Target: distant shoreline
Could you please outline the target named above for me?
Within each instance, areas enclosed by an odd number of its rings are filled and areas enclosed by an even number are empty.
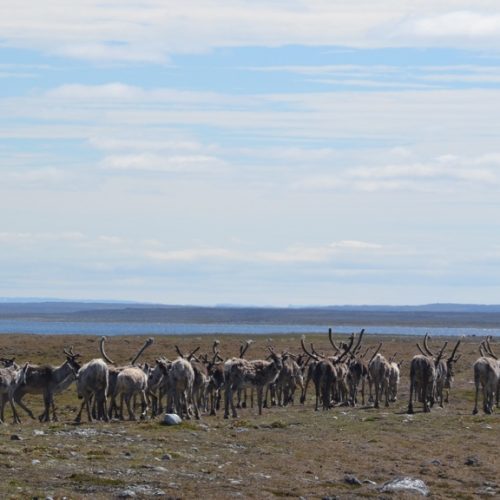
[[[164,336],[196,336],[229,335],[260,336],[268,337],[286,335],[324,335],[328,331],[329,325],[308,324],[246,323],[225,322],[221,323],[182,323],[160,322],[110,322],[95,322],[87,321],[79,322],[15,319],[0,319],[0,334],[80,335],[109,336],[143,335]],[[461,327],[439,327],[372,325],[337,325],[333,329],[334,334],[346,335],[364,328],[367,335],[416,336],[422,336],[429,331],[433,337],[484,337],[490,335],[500,338],[500,329],[487,328]]]
[[[419,328],[496,329],[500,328],[500,306],[484,306],[448,305],[439,304],[424,306],[347,306],[294,308],[225,307],[173,306],[121,303],[44,302],[30,303],[5,303],[0,303],[0,322],[20,322],[81,324],[83,329],[85,324],[129,324],[156,325],[160,324],[199,325],[280,325],[316,326],[322,328],[332,327],[371,328],[384,327]]]

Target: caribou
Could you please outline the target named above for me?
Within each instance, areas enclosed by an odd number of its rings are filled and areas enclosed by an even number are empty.
[[[241,390],[248,387],[257,389],[258,413],[262,415],[263,399],[264,393],[268,385],[274,382],[277,378],[283,366],[283,358],[288,355],[283,355],[275,354],[273,347],[267,346],[270,353],[269,360],[256,360],[250,361],[240,358],[232,358],[225,362],[224,367],[225,401],[225,405],[224,418],[229,418],[229,407],[231,407],[233,417],[237,418],[237,413],[233,399],[233,392]]]
[[[423,402],[423,412],[430,412],[430,408],[434,405],[436,390],[437,366],[438,366],[448,342],[445,342],[437,356],[436,357],[428,347],[427,343],[429,336],[427,333],[424,337],[424,351],[417,342],[417,349],[423,354],[414,356],[411,362],[410,369],[410,388],[409,403],[407,413],[412,415],[413,411],[413,396],[416,396]]]
[[[13,362],[8,367],[0,368],[0,424],[4,423],[4,409],[6,398],[9,402],[12,410],[14,424],[21,423],[21,421],[15,407],[14,398],[14,393],[18,386],[26,382],[26,373],[29,366],[28,362],[21,368]]]
[[[118,411],[118,406],[116,403],[117,380],[120,373],[123,369],[134,366],[137,361],[146,349],[154,343],[154,338],[148,338],[143,345],[132,359],[129,365],[120,366],[116,366],[116,363],[107,355],[104,346],[107,337],[102,336],[99,343],[99,350],[103,359],[108,363],[108,381],[108,393],[111,397],[111,401],[108,410],[108,416],[110,420],[113,416],[113,414],[119,418],[123,418],[123,414]]]
[[[319,402],[322,401],[322,406],[324,410],[330,409],[332,402],[332,395],[337,398],[337,401],[341,401],[343,396],[347,398],[347,391],[345,378],[347,377],[347,367],[343,363],[344,359],[350,352],[354,342],[354,334],[351,334],[348,344],[342,344],[343,352],[336,346],[331,337],[331,328],[328,333],[330,341],[339,354],[328,358],[316,352],[312,343],[310,352],[305,348],[304,337],[300,340],[303,351],[313,360],[311,378],[314,382],[316,395],[315,406],[316,412],[319,408]],[[355,348],[357,349],[361,340],[361,335]],[[336,394],[331,393],[336,389]],[[343,380],[339,383],[340,377]]]
[[[210,361],[207,354],[202,359],[206,367],[209,379],[207,387],[207,396],[210,409],[209,410],[211,416],[215,416],[220,407],[221,392],[224,386],[224,361],[220,354],[218,347],[220,342],[216,339],[212,346],[213,357]]]
[[[79,399],[83,399],[80,409],[75,420],[78,424],[81,420],[81,417],[84,406],[86,407],[89,422],[94,421],[91,410],[92,402],[94,397],[97,409],[97,419],[108,421],[107,406],[107,398],[109,382],[109,369],[107,364],[101,359],[93,359],[81,367],[77,375],[77,394]]]
[[[395,360],[398,353],[394,353],[394,355],[389,358],[390,371],[389,372],[389,402],[397,402],[398,389],[400,380],[400,371],[403,361],[397,362]]]
[[[385,396],[385,406],[389,407],[389,385],[391,366],[387,359],[381,354],[379,352],[382,346],[382,342],[380,344],[371,358],[368,364],[368,370],[371,381],[374,387],[375,397],[374,407],[379,409],[379,401],[383,394]]]
[[[500,382],[500,361],[492,349],[488,337],[485,341],[481,342],[479,349],[481,357],[477,359],[473,366],[475,389],[475,402],[473,414],[478,414],[478,403],[479,389],[481,386],[483,393],[483,409],[485,414],[492,414],[496,392],[496,405],[499,406]]]
[[[50,421],[50,411],[52,408],[52,416],[54,421],[57,421],[54,400],[54,395],[66,389],[76,378],[76,374],[81,367],[77,360],[80,354],[74,354],[71,346],[69,350],[63,349],[66,359],[60,366],[44,365],[29,365],[26,371],[24,382],[17,385],[13,395],[15,404],[19,406],[33,419],[35,418],[31,410],[22,402],[22,398],[27,394],[42,394],[44,403],[44,412],[39,416],[39,420],[45,422]]]

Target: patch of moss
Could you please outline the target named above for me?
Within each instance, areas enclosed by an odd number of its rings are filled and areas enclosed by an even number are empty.
[[[270,427],[276,429],[282,429],[287,428],[289,424],[288,424],[282,420],[277,420],[272,422],[271,421]]]
[[[89,484],[97,486],[123,486],[127,484],[124,481],[119,479],[114,479],[97,475],[91,475],[83,473],[74,473],[69,476],[70,480],[75,483],[82,483]]]

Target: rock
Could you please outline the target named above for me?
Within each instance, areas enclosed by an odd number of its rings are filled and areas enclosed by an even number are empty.
[[[478,490],[477,491],[476,493],[481,496],[491,496],[493,497],[497,495],[497,491],[496,488],[489,486],[484,486]]]
[[[167,472],[167,469],[164,467],[160,466],[156,466],[155,468],[154,466],[152,470],[156,472]]]
[[[33,459],[31,463],[33,464],[31,465],[37,465],[41,463],[40,460],[34,459]]]
[[[176,414],[171,413],[173,414],[165,414],[165,415],[162,422],[163,425],[177,425],[181,423],[182,419]]]
[[[166,460],[167,461],[172,459],[172,455],[171,455],[167,453],[162,456],[162,460]]]
[[[346,484],[357,485],[362,485],[362,482],[357,478],[353,475],[348,474],[344,476],[344,482],[348,483]]]
[[[38,436],[45,435],[45,432],[42,430],[33,430],[33,434],[34,436]]]
[[[478,457],[474,456],[470,456],[465,460],[464,464],[468,466],[479,466],[479,461]]]
[[[398,477],[385,483],[378,489],[382,492],[389,492],[406,491],[420,494],[424,496],[429,496],[430,494],[429,488],[427,486],[422,480],[409,477]]]
[[[430,461],[430,464],[437,466],[443,465],[442,464],[439,460],[435,459],[435,460]]]
[[[136,493],[132,490],[130,489],[128,490],[124,490],[118,494],[118,497],[121,498],[132,498],[136,497]]]
[[[13,440],[22,441],[23,439],[20,435],[16,434],[12,434],[10,437],[10,440]]]

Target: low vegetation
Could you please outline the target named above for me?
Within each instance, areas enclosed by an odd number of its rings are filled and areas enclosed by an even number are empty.
[[[223,411],[169,427],[160,424],[161,417],[133,422],[116,421],[74,424],[80,405],[74,384],[55,399],[59,421],[47,423],[32,420],[20,409],[21,424],[12,425],[10,408],[6,407],[5,424],[0,426],[0,498],[89,498],[145,498],[156,496],[175,498],[260,498],[291,497],[322,498],[327,497],[350,498],[371,497],[414,498],[412,493],[380,493],[380,486],[401,475],[423,480],[434,498],[474,498],[500,495],[500,457],[498,451],[500,436],[500,413],[472,415],[474,403],[473,363],[478,357],[479,338],[464,338],[460,346],[461,356],[455,367],[455,380],[443,409],[435,404],[430,413],[423,413],[421,405],[415,405],[415,414],[407,415],[410,359],[419,352],[412,337],[365,335],[362,345],[376,347],[383,341],[381,352],[388,356],[398,352],[397,360],[404,360],[397,400],[376,410],[371,402],[355,407],[340,406],[314,412],[314,392],[310,387],[305,404],[301,405],[296,397],[293,406],[265,408],[259,417],[257,406],[238,410],[238,418],[223,419]],[[99,356],[97,336],[73,336],[1,335],[0,340],[0,357],[16,357],[16,362],[60,364],[62,348],[71,346],[84,362]],[[158,337],[143,357],[152,363],[159,356],[176,357],[174,344],[187,353],[201,345],[200,352],[210,352],[214,336],[198,337]],[[116,363],[126,364],[144,341],[142,337],[111,337],[106,345]],[[300,335],[285,335],[272,338],[275,351],[300,352]],[[243,337],[219,335],[221,356],[237,356]],[[267,339],[256,337],[246,357],[250,359],[267,356]],[[306,339],[314,344],[315,352],[332,352],[327,334]],[[41,396],[27,394],[23,400],[37,415],[45,411]]]

